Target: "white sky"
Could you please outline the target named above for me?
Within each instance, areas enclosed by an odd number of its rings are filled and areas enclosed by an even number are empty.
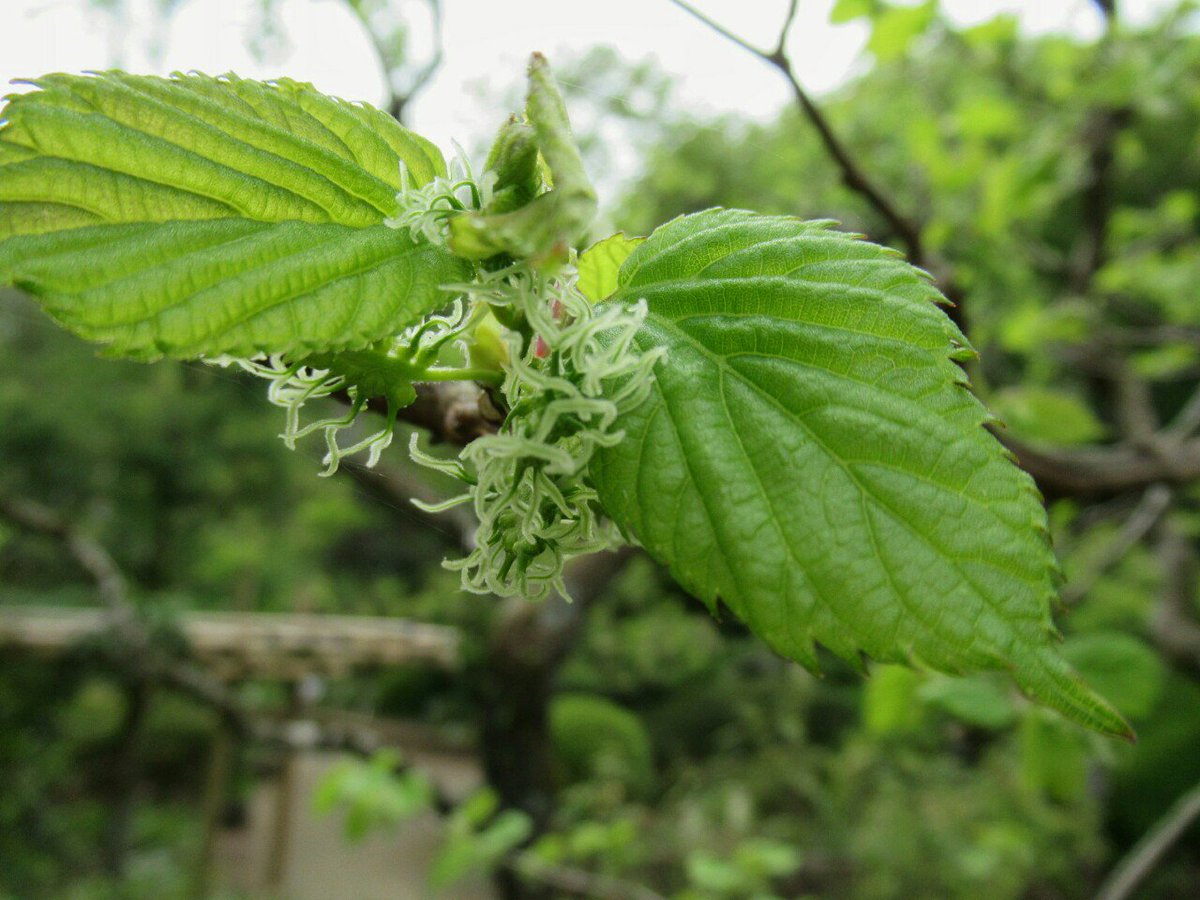
[[[444,0],[446,61],[430,88],[414,103],[408,124],[447,149],[452,138],[471,148],[489,136],[508,111],[481,108],[476,87],[481,84],[494,93],[519,92],[525,58],[531,50],[542,50],[553,59],[580,55],[594,44],[613,44],[628,61],[654,58],[662,69],[678,77],[677,104],[704,112],[739,111],[757,118],[769,117],[789,99],[779,74],[707,30],[665,0]],[[158,0],[125,0],[124,22],[94,9],[86,0],[0,0],[0,87],[17,77],[118,66],[132,71],[165,74],[173,70],[230,71],[260,79],[281,75],[309,81],[330,94],[380,103],[384,95],[384,80],[364,32],[338,0],[281,0],[283,40],[258,59],[250,48],[261,0],[186,0],[166,24],[155,11]],[[866,35],[862,23],[832,26],[827,22],[833,0],[802,0],[789,48],[802,83],[818,93],[836,86],[865,61],[861,54]],[[1091,0],[943,0],[943,7],[957,22],[981,22],[1001,11],[1016,12],[1026,32],[1067,31],[1087,37],[1098,33],[1099,17]],[[772,42],[787,0],[699,0],[696,4],[749,39],[765,45]],[[1144,21],[1170,0],[1121,0],[1123,18]]]

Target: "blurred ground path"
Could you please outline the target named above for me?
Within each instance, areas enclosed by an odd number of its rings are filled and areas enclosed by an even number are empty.
[[[411,821],[395,831],[380,831],[354,845],[344,839],[339,815],[320,816],[312,810],[312,794],[323,773],[341,757],[335,753],[312,752],[299,755],[295,762],[290,844],[282,897],[288,900],[428,900],[432,895],[425,882],[425,870],[440,844],[440,820],[431,812]],[[221,833],[216,851],[217,885],[255,898],[267,896],[264,885],[276,798],[276,784],[267,781],[252,793],[245,827]],[[449,797],[463,797],[482,782],[477,762],[468,754],[424,753],[405,753],[419,769],[430,775]],[[457,884],[445,895],[460,900],[493,900],[495,895],[484,877]]]

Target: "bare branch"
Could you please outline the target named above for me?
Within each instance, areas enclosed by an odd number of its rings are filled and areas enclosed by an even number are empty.
[[[1137,375],[1123,358],[1119,358],[1109,366],[1115,392],[1114,397],[1118,426],[1124,439],[1135,445],[1153,443],[1159,428],[1159,422],[1148,383]]]
[[[779,33],[779,36],[774,50],[772,56],[778,58],[784,56],[786,42],[796,15],[798,8],[798,0],[790,0],[789,6]]]
[[[755,46],[718,23],[685,0],[670,0],[674,5],[704,24],[724,38],[734,43],[754,55],[767,62],[773,62],[773,55]]]
[[[495,433],[503,420],[503,415],[492,402],[487,392],[473,382],[446,381],[414,384],[418,396],[413,403],[399,411],[399,419],[428,431],[432,442],[464,446],[479,437]],[[385,398],[373,398],[368,404],[368,408],[383,415],[387,415],[387,404]],[[350,403],[344,394],[337,397],[344,402]]]
[[[1109,876],[1096,895],[1096,900],[1123,900],[1132,896],[1137,887],[1158,864],[1175,843],[1200,816],[1200,782],[1177,799],[1167,812],[1126,855]]]
[[[1177,444],[1191,437],[1200,427],[1200,387],[1199,385],[1164,431],[1164,437],[1172,443]]]
[[[718,23],[684,0],[669,0],[675,5],[723,37],[775,67],[786,79],[801,110],[816,129],[827,152],[840,169],[845,186],[863,197],[887,223],[907,248],[910,259],[919,266],[925,263],[919,228],[899,212],[893,203],[871,181],[833,130],[831,125],[796,77],[790,59],[783,46],[795,12],[795,2],[791,5],[776,49],[771,53],[756,47]]]
[[[1140,501],[1127,518],[1100,555],[1084,573],[1066,585],[1061,593],[1062,603],[1069,607],[1079,603],[1103,576],[1124,558],[1129,551],[1148,535],[1169,508],[1173,497],[1173,491],[1164,485],[1154,484],[1145,491]]]
[[[1035,447],[1024,443],[1003,431],[996,431],[997,438],[1014,453],[1021,467],[1033,477],[1044,494],[1058,496],[1086,496],[1109,495],[1135,489],[1142,489],[1157,482],[1175,485],[1188,483],[1200,477],[1200,438],[1193,438],[1169,447],[1154,439],[1147,447],[1122,443],[1109,446],[1072,449],[1058,449]]]
[[[352,479],[368,494],[384,502],[387,508],[406,524],[418,523],[443,533],[465,550],[472,548],[477,522],[469,506],[455,507],[440,513],[428,513],[415,506],[412,501],[417,500],[427,503],[434,503],[441,499],[433,495],[425,481],[397,465],[381,463],[374,470],[352,462],[344,462],[339,469]]]
[[[1105,107],[1094,110],[1089,118],[1085,140],[1089,147],[1087,179],[1082,193],[1083,221],[1079,243],[1073,258],[1071,286],[1076,293],[1085,293],[1090,289],[1095,275],[1106,262],[1108,254],[1108,237],[1112,208],[1112,172],[1115,159],[1115,145],[1117,137],[1132,118],[1132,111],[1126,107],[1119,108]]]
[[[1200,675],[1200,624],[1195,619],[1193,606],[1196,591],[1197,563],[1196,551],[1190,538],[1168,524],[1163,527],[1159,543],[1159,556],[1163,571],[1162,594],[1151,627],[1151,633],[1160,649],[1178,666],[1192,673]]]
[[[403,90],[398,90],[395,77],[402,60],[393,58],[392,49],[377,29],[368,12],[361,3],[354,0],[347,0],[347,5],[366,31],[385,74],[389,95],[386,105],[389,113],[399,121],[403,122],[407,108],[416,95],[427,86],[442,64],[444,57],[444,18],[441,0],[426,0],[431,16],[432,39],[434,50],[429,60],[418,70],[411,83]]]
[[[444,61],[444,18],[441,0],[428,0],[432,21],[434,52],[428,62],[417,74],[405,94],[392,103],[391,113],[399,121],[403,121],[408,105],[416,95],[426,88]]]
[[[889,229],[903,245],[911,262],[930,271],[944,294],[953,304],[946,314],[965,332],[967,327],[961,303],[964,293],[946,263],[927,254],[922,242],[920,225],[901,213],[895,203],[875,184],[836,133],[823,112],[800,83],[785,48],[786,38],[794,19],[797,3],[791,2],[775,49],[769,52],[757,47],[703,13],[686,0],[669,0],[673,4],[723,37],[777,69],[785,78],[802,113],[816,130],[827,154],[839,169],[844,186],[858,194],[883,219]]]
[[[133,618],[133,611],[127,600],[127,588],[124,576],[114,560],[102,546],[48,508],[25,499],[0,497],[0,516],[27,531],[38,533],[60,540],[74,559],[95,583],[102,602],[114,614],[124,618]]]

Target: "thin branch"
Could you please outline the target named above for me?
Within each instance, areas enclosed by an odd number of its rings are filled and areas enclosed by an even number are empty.
[[[440,0],[428,0],[432,19],[432,28],[434,52],[427,64],[419,71],[406,92],[393,104],[391,112],[398,121],[403,121],[408,106],[416,95],[426,88],[444,61],[444,16]]]
[[[134,618],[134,612],[127,599],[127,586],[123,573],[104,547],[48,508],[25,499],[0,497],[0,516],[25,530],[55,538],[63,543],[70,554],[95,583],[101,600],[111,613],[122,618]]]
[[[1152,444],[1155,440],[1160,424],[1148,383],[1134,372],[1124,358],[1117,358],[1106,367],[1114,389],[1114,398],[1117,423],[1123,438],[1130,443],[1136,445]]]
[[[1075,605],[1081,601],[1102,577],[1125,557],[1133,547],[1145,538],[1162,518],[1170,506],[1173,496],[1172,490],[1164,485],[1156,484],[1149,487],[1100,555],[1084,573],[1066,585],[1061,594],[1063,604],[1068,607]]]
[[[469,550],[472,546],[477,522],[469,506],[455,507],[440,513],[425,512],[413,504],[413,499],[432,504],[443,498],[436,497],[424,480],[397,465],[380,463],[373,470],[352,462],[344,462],[339,469],[352,479],[368,494],[384,502],[385,506],[404,524],[419,523],[446,535],[462,549]]]
[[[784,56],[786,42],[798,10],[798,0],[791,0],[782,25],[779,34],[772,56],[778,58]]]
[[[1097,893],[1096,900],[1123,900],[1132,896],[1137,887],[1158,864],[1175,843],[1200,816],[1200,782],[1177,799],[1167,812],[1129,852],[1113,871]]]
[[[773,54],[759,48],[727,29],[685,0],[671,0],[669,1],[723,37],[763,60],[769,62],[773,62]]]
[[[1162,592],[1151,627],[1151,633],[1157,645],[1175,665],[1193,674],[1200,674],[1200,624],[1195,620],[1194,607],[1196,591],[1197,565],[1196,551],[1190,538],[1168,523],[1163,527],[1159,541],[1159,555],[1163,573]]]
[[[1173,443],[1177,444],[1191,437],[1200,427],[1200,386],[1198,386],[1164,431],[1164,436]]]
[[[1117,0],[1092,0],[1105,19],[1107,23],[1111,24],[1115,19],[1117,11]]]
[[[403,91],[398,90],[395,79],[401,61],[392,58],[391,49],[371,21],[370,16],[360,3],[353,0],[347,0],[347,4],[366,31],[384,72],[389,94],[386,105],[389,113],[398,121],[403,122],[407,108],[416,95],[428,85],[444,60],[444,18],[441,0],[427,0],[432,20],[432,39],[434,51],[427,63],[418,70],[410,85]]]
[[[996,431],[996,437],[1016,456],[1020,466],[1033,477],[1045,495],[1082,497],[1110,495],[1134,489],[1143,489],[1157,482],[1175,485],[1184,484],[1200,478],[1200,438],[1193,438],[1170,446],[1155,439],[1147,445],[1115,444],[1110,446],[1069,449],[1035,447],[1024,443],[1003,431]]]
[[[816,129],[827,152],[840,169],[845,186],[863,197],[887,223],[907,248],[910,259],[918,266],[925,262],[919,228],[899,211],[889,198],[876,187],[834,131],[824,114],[800,83],[784,48],[787,34],[793,20],[796,3],[791,4],[775,50],[770,52],[758,48],[714,20],[685,0],[669,1],[723,37],[776,68],[787,80],[795,98],[805,115]]]
[[[1134,111],[1128,106],[1100,104],[1088,113],[1085,140],[1088,151],[1087,179],[1082,194],[1083,226],[1073,261],[1072,288],[1078,293],[1086,293],[1091,289],[1095,276],[1107,260],[1110,224],[1112,212],[1112,182],[1117,137],[1132,120]],[[1110,65],[1117,17],[1116,0],[1094,0],[1104,18],[1105,30],[1093,63],[1098,69]]]
[[[766,51],[752,44],[716,21],[685,0],[668,0],[673,4],[721,36],[777,69],[785,78],[802,113],[816,130],[827,154],[839,169],[844,185],[857,194],[881,217],[905,248],[909,259],[913,264],[931,271],[943,293],[954,304],[947,313],[965,333],[965,316],[961,306],[964,292],[944,262],[930,257],[923,246],[920,225],[902,213],[891,199],[875,184],[836,133],[824,113],[800,83],[785,48],[786,38],[794,19],[797,3],[791,2],[775,47],[772,51]]]
[[[1107,260],[1109,231],[1112,209],[1112,177],[1115,158],[1115,143],[1120,133],[1132,118],[1132,111],[1126,107],[1103,107],[1093,111],[1089,119],[1087,130],[1088,158],[1088,172],[1081,199],[1083,218],[1080,241],[1073,260],[1071,286],[1076,293],[1085,293],[1090,290],[1095,276]]]

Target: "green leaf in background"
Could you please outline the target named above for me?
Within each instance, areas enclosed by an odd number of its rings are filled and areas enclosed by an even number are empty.
[[[928,280],[894,252],[831,230],[828,224],[728,210],[712,210],[674,220],[659,229],[624,261],[614,302],[648,301],[649,315],[637,342],[668,349],[650,399],[621,418],[626,440],[599,453],[592,466],[602,503],[614,520],[714,611],[719,599],[780,653],[815,669],[817,640],[851,662],[864,652],[884,662],[914,663],[953,673],[991,669],[1008,670],[1025,692],[1083,724],[1128,736],[1122,718],[1082,682],[1056,652],[1050,605],[1057,587],[1057,567],[1047,539],[1045,514],[1032,481],[983,427],[989,415],[970,393],[957,363],[971,353],[955,327],[935,305],[942,298]]]
[[[835,24],[842,24],[864,16],[870,15],[876,10],[877,0],[836,0],[830,15],[830,21]]]
[[[326,814],[340,808],[344,813],[344,828],[347,838],[353,842],[360,841],[374,829],[394,826],[431,809],[434,793],[433,786],[425,776],[413,769],[401,769],[402,761],[397,751],[386,749],[377,753],[368,761],[357,759],[342,759],[330,768],[322,777],[313,795],[313,807],[317,812]]]
[[[1107,430],[1087,405],[1073,394],[1057,389],[1030,385],[1001,390],[990,398],[991,407],[1016,437],[1026,440],[1061,445],[1077,445],[1102,440]]]
[[[578,286],[584,295],[594,302],[599,302],[615,292],[618,286],[617,278],[621,264],[645,238],[637,237],[630,238],[621,233],[617,233],[595,244],[579,256],[578,264]]]
[[[440,890],[447,888],[471,874],[483,872],[498,865],[501,860],[529,838],[533,830],[528,814],[515,809],[499,810],[499,800],[490,788],[478,790],[452,812],[447,821],[445,842],[430,863],[428,878],[431,887]]]
[[[1000,730],[1010,726],[1017,720],[1017,709],[1010,689],[1006,689],[997,681],[995,676],[982,674],[967,677],[953,678],[941,676],[932,676],[922,683],[917,693],[918,698],[929,706],[938,708],[964,723],[978,727],[993,730]]]
[[[0,283],[20,286],[40,299],[48,312],[82,337],[111,344],[112,352],[142,358],[328,350],[362,347],[393,334],[447,299],[438,285],[463,278],[465,267],[444,250],[420,244],[381,223],[394,212],[401,162],[417,185],[446,170],[439,151],[377,109],[328,98],[305,85],[285,80],[268,84],[226,76],[179,75],[169,79],[109,72],[90,76],[52,75],[36,81],[37,91],[8,98],[0,134]]]
[[[1063,802],[1078,801],[1086,792],[1090,756],[1087,736],[1075,730],[1068,730],[1061,721],[1052,718],[1040,710],[1032,710],[1021,719],[1019,735],[1021,766],[1021,778],[1027,788]]]
[[[927,30],[934,20],[937,9],[936,0],[928,0],[915,6],[891,5],[876,16],[867,48],[880,62],[888,62],[899,58],[904,55],[913,41]]]
[[[1065,641],[1062,650],[1064,657],[1126,716],[1133,719],[1145,717],[1153,710],[1162,692],[1167,673],[1159,656],[1143,642],[1129,634],[1113,631],[1075,635]]]
[[[862,696],[862,711],[863,725],[868,732],[877,736],[914,732],[922,726],[924,721],[923,708],[916,696],[921,683],[921,675],[906,667],[890,665],[873,667],[870,678],[865,684]]]

